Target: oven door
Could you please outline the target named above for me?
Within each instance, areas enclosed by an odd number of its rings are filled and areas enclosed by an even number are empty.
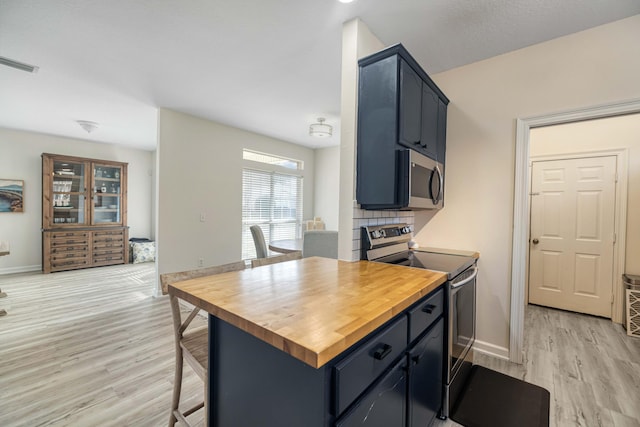
[[[475,266],[466,270],[451,281],[449,285],[449,334],[448,373],[449,377],[447,382],[450,383],[452,379],[467,355],[475,340],[475,322],[476,312],[475,308],[476,296],[476,277],[479,270]]]

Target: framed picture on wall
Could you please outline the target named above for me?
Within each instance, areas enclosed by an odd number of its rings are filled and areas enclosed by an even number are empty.
[[[23,212],[24,206],[24,180],[18,180],[0,179],[0,213],[5,212]]]

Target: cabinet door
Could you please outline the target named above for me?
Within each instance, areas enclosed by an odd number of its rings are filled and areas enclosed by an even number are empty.
[[[427,84],[423,83],[422,86],[421,119],[421,133],[419,151],[428,157],[435,160],[437,156],[438,122],[439,97]]]
[[[409,427],[424,427],[429,426],[442,407],[443,379],[444,327],[444,320],[441,318],[432,328],[413,348],[410,352],[409,397]]]
[[[92,206],[92,225],[123,225],[123,212],[124,210],[122,192],[124,171],[122,166],[118,165],[101,164],[93,163]]]
[[[336,422],[335,427],[391,427],[402,427],[406,425],[406,382],[407,378],[405,357],[384,376],[344,417]]]
[[[59,158],[44,157],[43,174],[47,179],[43,179],[43,227],[48,228],[84,225],[88,225],[87,204],[87,190],[86,179],[87,163]]]
[[[404,60],[400,60],[400,73],[399,118],[399,143],[409,148],[419,149],[421,141],[421,125],[422,81],[420,77]]]
[[[436,160],[444,166],[445,165],[446,151],[446,138],[447,116],[447,104],[443,101],[439,99],[438,108],[438,117],[437,140],[437,156]]]

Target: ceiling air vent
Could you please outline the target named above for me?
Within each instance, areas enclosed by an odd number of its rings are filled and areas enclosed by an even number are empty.
[[[0,56],[0,64],[15,68],[24,71],[34,73],[38,71],[39,67],[20,62],[4,57]]]

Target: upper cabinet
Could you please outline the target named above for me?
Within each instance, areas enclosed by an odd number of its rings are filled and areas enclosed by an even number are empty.
[[[126,173],[126,164],[109,164],[95,161],[92,165],[91,206],[91,221],[92,225],[109,225],[113,224],[124,225],[126,213],[126,199],[122,193],[124,185]]]
[[[103,225],[111,225],[122,226],[126,225],[126,184],[127,164],[123,163],[72,157],[49,154],[43,154],[43,207],[42,225],[43,229],[58,228],[75,228],[84,226]]]
[[[404,59],[400,58],[400,65],[399,118],[399,143],[408,148],[413,149],[437,161],[438,130],[439,98],[435,92]],[[446,103],[444,112],[446,121]]]
[[[446,131],[448,99],[400,43],[359,60],[356,193],[358,203],[365,209],[406,209],[409,189],[406,176],[410,173],[402,162],[406,155],[407,148],[436,161],[438,172],[443,174],[446,154]]]

